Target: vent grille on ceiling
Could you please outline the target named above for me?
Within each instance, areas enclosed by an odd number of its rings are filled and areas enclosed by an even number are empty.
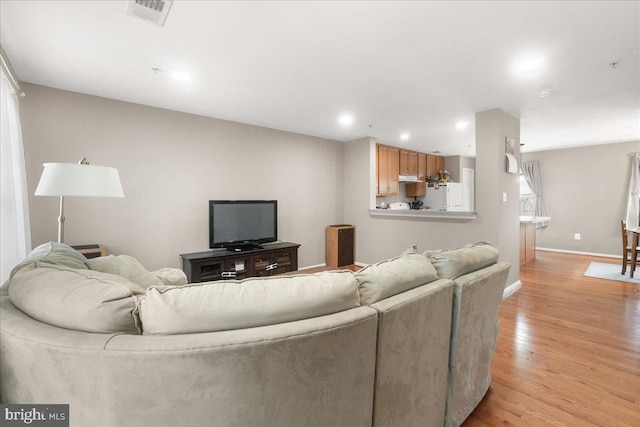
[[[164,25],[167,16],[173,0],[129,0],[127,3],[127,9],[126,14],[137,17],[153,23],[160,26]]]

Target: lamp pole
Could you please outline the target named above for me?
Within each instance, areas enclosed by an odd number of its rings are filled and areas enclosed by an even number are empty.
[[[63,243],[64,235],[64,225],[65,219],[63,211],[64,211],[64,196],[60,196],[60,207],[58,221],[58,243]]]

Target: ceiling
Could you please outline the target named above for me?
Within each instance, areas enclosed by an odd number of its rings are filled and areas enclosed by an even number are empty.
[[[640,140],[640,1],[472,2],[248,2],[174,1],[163,27],[125,14],[127,1],[0,1],[0,41],[21,81],[92,95],[344,141],[371,135],[387,143],[422,151],[475,155],[474,113],[498,107],[521,119],[521,140],[524,152]],[[543,57],[540,67],[527,72],[514,72],[520,60]],[[192,79],[183,83],[172,78],[173,71],[188,72]],[[346,127],[337,121],[342,113],[351,113],[354,122]],[[535,92],[548,87],[552,95],[541,98]],[[467,128],[458,129],[458,122],[468,122]],[[408,140],[399,139],[404,132],[411,134]]]

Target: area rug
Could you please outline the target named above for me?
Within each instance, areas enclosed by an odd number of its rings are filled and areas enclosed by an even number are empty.
[[[636,284],[640,284],[640,269],[635,269],[634,278],[630,278],[630,266],[628,266],[625,276],[621,274],[622,266],[621,264],[615,264],[592,262],[583,275],[588,277],[592,277],[609,280],[613,280],[627,282]]]

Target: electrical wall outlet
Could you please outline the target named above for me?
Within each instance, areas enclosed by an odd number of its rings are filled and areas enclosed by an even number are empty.
[[[581,240],[581,234],[579,233],[574,233],[574,239],[577,240]]]
[[[502,194],[502,200],[503,202],[507,202],[507,194],[508,193],[504,192]]]

